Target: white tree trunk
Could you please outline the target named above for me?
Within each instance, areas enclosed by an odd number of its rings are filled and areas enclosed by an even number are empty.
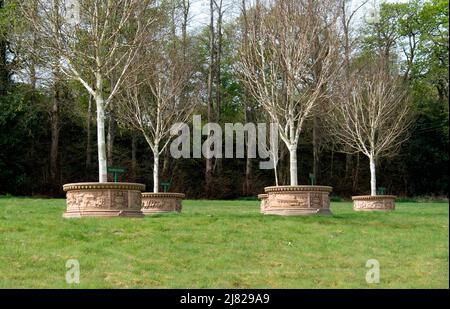
[[[107,182],[107,160],[106,153],[105,130],[105,103],[103,98],[101,94],[96,94],[95,98],[97,110],[97,130],[98,152],[99,174],[99,182],[102,183]]]
[[[290,152],[290,184],[291,186],[295,186],[298,185],[297,170],[297,149],[296,145],[291,145],[289,150]]]
[[[154,161],[153,174],[153,178],[154,186],[153,191],[154,193],[158,193],[159,191],[159,154],[156,150],[154,153]]]
[[[274,165],[274,169],[275,185],[278,186],[279,186],[278,175],[277,165],[275,163]]]
[[[375,160],[373,156],[370,156],[369,158],[370,162],[370,166],[371,182],[371,195],[374,196],[376,195],[376,169]]]

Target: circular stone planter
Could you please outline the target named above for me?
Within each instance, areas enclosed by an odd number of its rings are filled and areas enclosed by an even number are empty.
[[[280,186],[266,187],[265,190],[267,197],[264,204],[264,214],[269,214],[286,216],[295,215],[299,216],[321,214],[331,215],[329,198],[329,194],[332,190],[332,187],[326,186],[305,186]]]
[[[260,194],[256,197],[260,200],[261,200],[260,209],[260,213],[263,213],[264,215],[265,210],[265,206],[267,198],[268,198],[268,194]]]
[[[160,193],[142,193],[142,211],[145,215],[149,215],[157,213],[181,212],[182,206],[182,199],[186,196],[181,193],[174,193],[162,192]]]
[[[364,196],[352,196],[353,204],[353,209],[356,211],[390,211],[395,209],[395,196],[391,195],[381,195],[373,196],[368,195]]]
[[[145,184],[129,183],[74,183],[64,185],[62,189],[66,192],[67,198],[67,210],[62,217],[69,218],[92,217],[143,217],[141,210],[141,191],[145,190]]]

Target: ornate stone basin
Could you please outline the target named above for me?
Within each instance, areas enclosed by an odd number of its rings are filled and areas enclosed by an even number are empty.
[[[353,209],[356,211],[390,211],[395,210],[395,200],[396,196],[390,195],[378,195],[374,196],[368,195],[363,196],[352,196],[353,204]]]
[[[63,186],[63,189],[66,193],[67,199],[67,210],[62,217],[69,218],[92,217],[144,217],[141,208],[141,191],[145,190],[145,184],[129,183],[71,183]]]
[[[145,215],[149,215],[157,213],[181,212],[182,206],[182,201],[185,195],[181,193],[171,193],[167,192],[155,193],[142,193],[142,211]]]
[[[322,214],[331,215],[330,207],[329,194],[332,190],[332,187],[326,186],[316,186],[300,185],[298,186],[280,186],[266,187],[265,190],[267,197],[264,201],[264,214],[269,214],[286,216],[295,215],[301,216],[308,215]]]

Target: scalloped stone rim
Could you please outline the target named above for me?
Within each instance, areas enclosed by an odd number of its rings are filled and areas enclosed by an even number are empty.
[[[160,192],[157,193],[149,192],[143,192],[142,195],[143,199],[144,197],[161,198],[178,198],[183,199],[185,198],[185,194],[181,193]]]
[[[368,195],[363,195],[361,196],[352,196],[352,200],[374,200],[391,199],[396,199],[396,196],[392,195],[374,195],[376,196]]]
[[[273,192],[279,192],[294,191],[292,192],[299,191],[303,191],[312,192],[310,191],[319,192],[332,192],[332,187],[328,186],[319,186],[303,185],[300,185],[296,186],[275,186],[265,187],[265,189],[264,189],[266,193]]]
[[[91,182],[87,182],[85,183],[71,183],[63,185],[63,190],[66,192],[76,190],[81,190],[110,189],[129,190],[144,191],[145,189],[145,184],[133,183],[121,182],[117,183],[109,182],[105,183]]]

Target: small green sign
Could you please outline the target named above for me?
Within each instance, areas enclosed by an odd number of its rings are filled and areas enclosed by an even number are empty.
[[[107,169],[108,173],[113,173],[114,181],[114,182],[118,182],[118,178],[119,174],[122,174],[126,172],[126,170],[125,168],[117,167],[108,167]]]
[[[113,173],[123,173],[127,170],[125,168],[115,167],[108,167],[108,172]]]

